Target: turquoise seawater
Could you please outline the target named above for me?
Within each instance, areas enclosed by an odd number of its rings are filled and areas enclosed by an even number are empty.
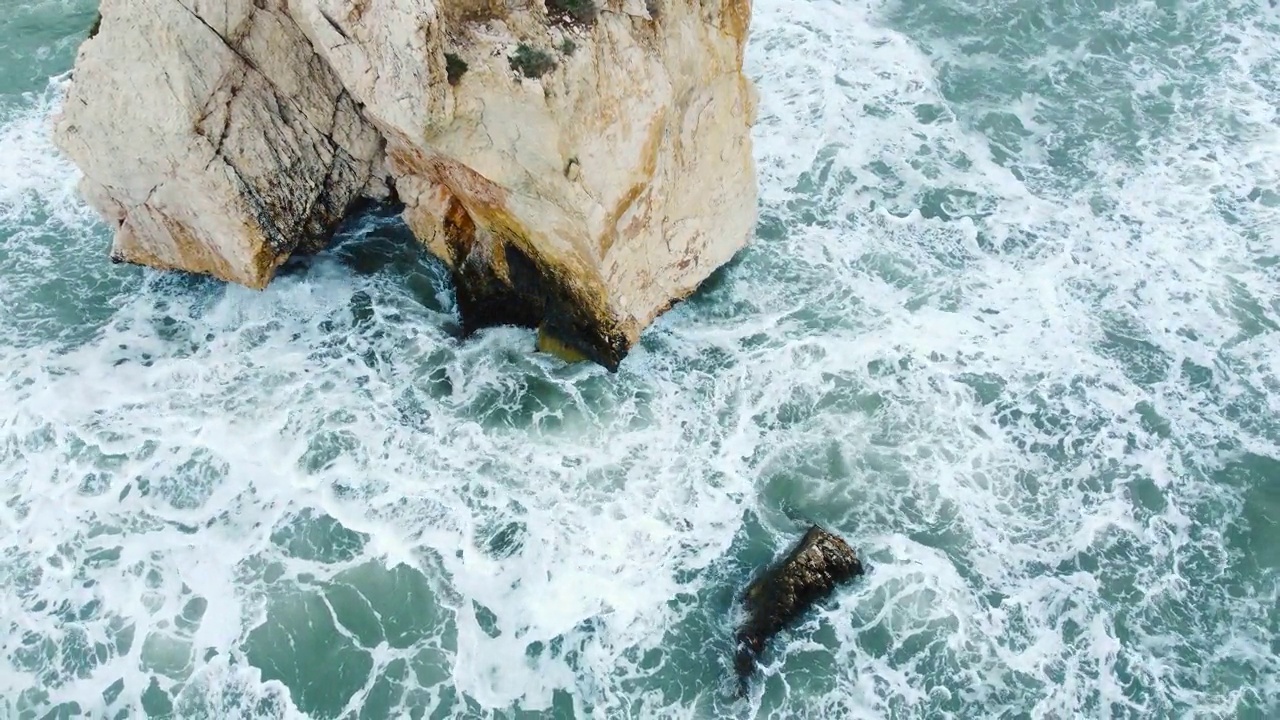
[[[9,0],[0,16],[0,718],[653,718],[1280,718],[1280,12],[1263,0],[757,0],[748,64],[759,85],[760,224],[750,249],[652,327],[617,375],[532,354],[530,332],[499,327],[462,342],[448,279],[390,216],[356,219],[329,252],[292,266],[265,292],[107,263],[108,232],[76,196],[77,173],[48,142],[66,74],[94,11],[93,0]],[[775,641],[747,698],[735,699],[731,660],[736,591],[814,521],[845,535],[874,568]]]

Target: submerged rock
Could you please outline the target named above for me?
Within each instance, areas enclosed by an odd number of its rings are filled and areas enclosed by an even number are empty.
[[[756,187],[750,137],[757,95],[742,70],[751,0],[603,0],[223,0],[214,3],[166,0],[101,0],[101,29],[81,47],[62,116],[56,122],[54,141],[83,170],[82,193],[114,227],[113,260],[202,273],[261,289],[290,254],[320,249],[358,199],[398,197],[413,233],[453,270],[465,326],[513,324],[539,328],[539,346],[615,368],[651,320],[688,294],[746,243],[755,223]]]
[[[756,670],[758,659],[769,639],[795,621],[814,603],[828,596],[838,584],[864,573],[864,568],[851,547],[841,538],[814,524],[785,558],[771,567],[749,585],[742,597],[748,618],[738,631],[735,665],[741,692],[745,692],[747,682]]]

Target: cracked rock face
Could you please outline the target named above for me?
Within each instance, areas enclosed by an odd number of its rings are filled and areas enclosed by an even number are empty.
[[[542,348],[615,368],[646,326],[743,247],[754,226],[756,191],[749,132],[755,113],[755,91],[741,71],[751,0],[603,0],[594,13],[566,12],[564,0],[510,0],[103,0],[101,30],[82,46],[54,140],[83,171],[82,193],[117,230],[111,254],[116,260],[202,273],[261,289],[290,254],[320,250],[355,200],[396,194],[413,233],[454,271],[464,323],[469,328],[508,323],[537,328]]]

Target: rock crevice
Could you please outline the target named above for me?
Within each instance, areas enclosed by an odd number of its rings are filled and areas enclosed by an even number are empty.
[[[756,190],[750,138],[756,103],[754,87],[741,71],[751,0],[606,0],[145,0],[102,0],[100,25],[82,47],[54,140],[83,171],[82,194],[117,228],[111,255],[115,260],[202,273],[261,289],[290,254],[320,250],[351,206],[362,198],[384,199],[394,187],[411,231],[454,272],[465,327],[511,323],[538,329],[541,348],[616,368],[646,326],[742,248],[754,227]],[[519,72],[510,59],[519,52],[537,53],[540,75]]]

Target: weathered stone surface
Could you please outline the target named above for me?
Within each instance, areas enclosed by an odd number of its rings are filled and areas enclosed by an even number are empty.
[[[209,274],[256,288],[265,287],[275,269],[296,250],[322,244],[353,200],[362,195],[382,160],[382,140],[329,68],[316,57],[304,35],[286,13],[284,0],[185,0],[103,0],[101,28],[81,49],[63,113],[55,127],[55,141],[83,171],[82,194],[117,228],[112,251],[113,259]]]
[[[504,322],[539,328],[540,346],[615,368],[646,326],[745,245],[755,222],[755,177],[750,142],[756,92],[741,71],[751,0],[608,0],[589,13],[575,0],[103,0],[101,30],[82,47],[55,140],[84,172],[83,194],[117,229],[112,255],[120,260],[205,273],[262,288],[289,253],[321,247],[355,198],[385,195],[392,182],[412,231],[454,270],[464,322],[470,328]],[[517,52],[550,61],[550,69],[533,79],[512,67]]]
[[[810,606],[828,596],[839,584],[864,573],[864,568],[851,547],[841,538],[814,524],[786,557],[768,569],[747,588],[742,597],[747,617],[738,632],[735,664],[740,690],[745,690],[747,682],[756,669],[758,658],[769,639],[800,617]]]

